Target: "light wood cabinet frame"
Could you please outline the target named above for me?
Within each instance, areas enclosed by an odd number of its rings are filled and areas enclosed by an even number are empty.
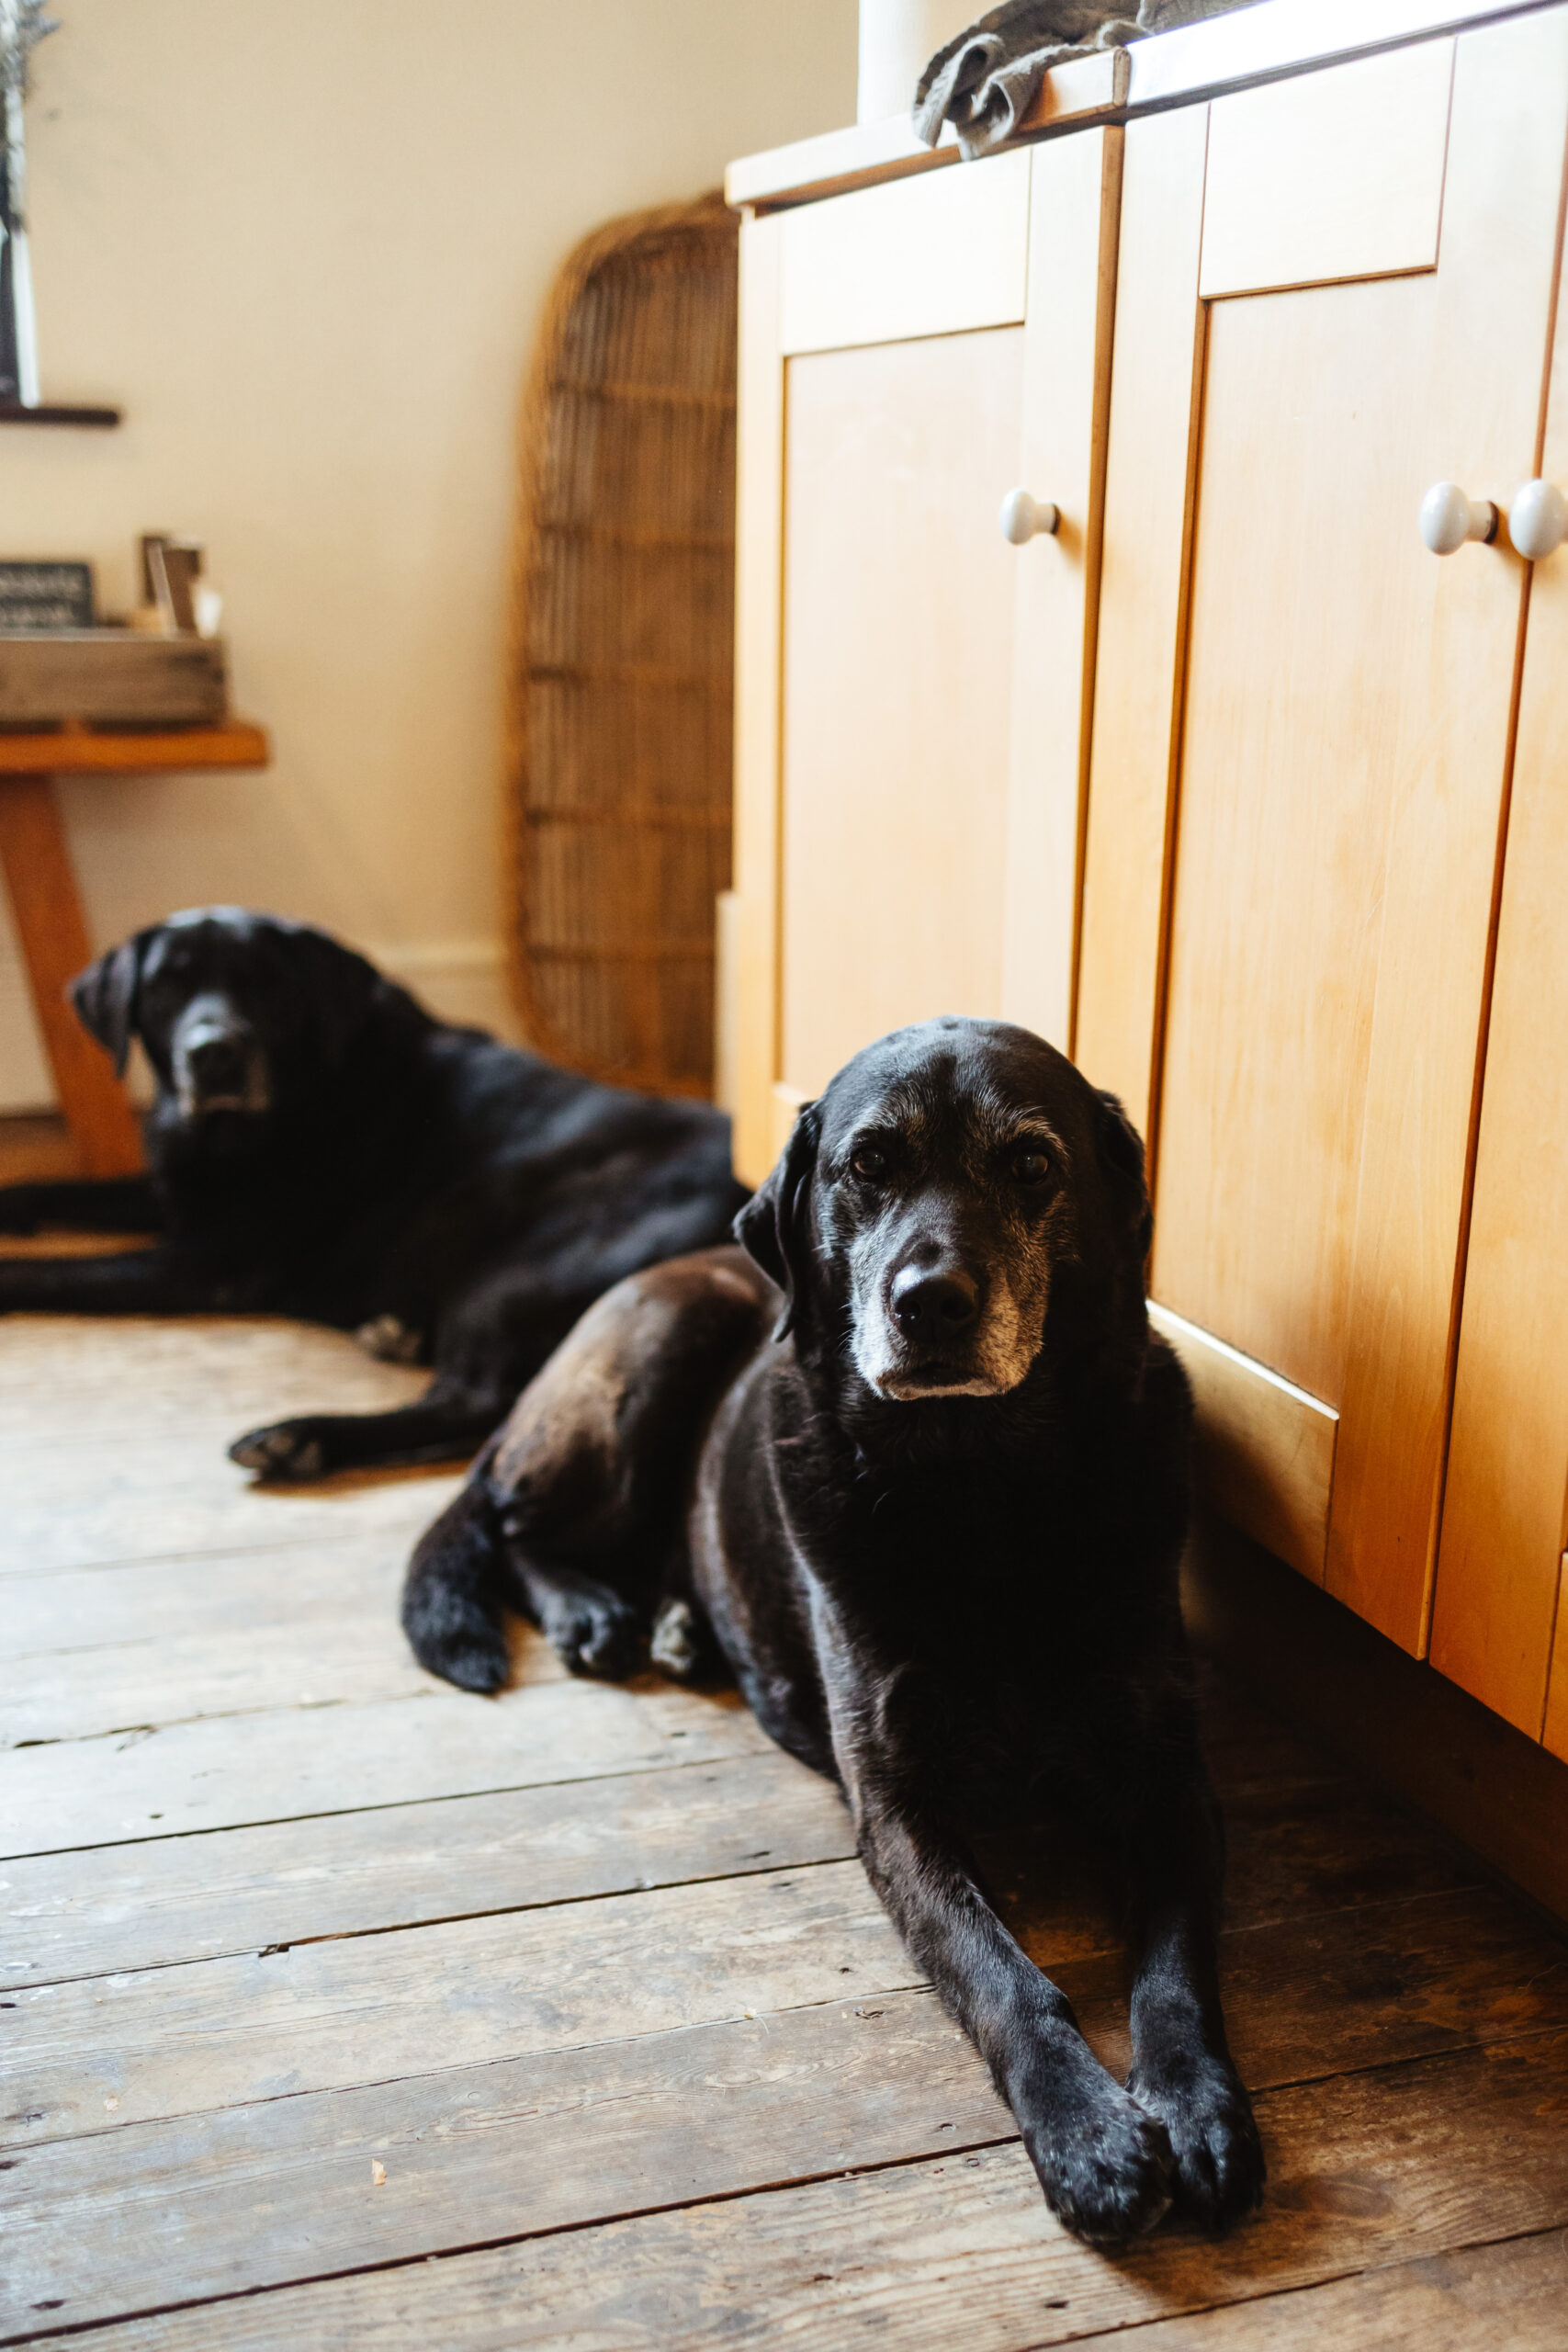
[[[1568,1632],[1561,1604],[1561,1556],[1568,1538],[1568,548],[1531,568],[1519,707],[1485,1054],[1431,1646],[1434,1666],[1533,1738],[1568,1758]],[[1568,489],[1568,305],[1562,298],[1562,216],[1560,212],[1552,365],[1531,470]]]
[[[722,926],[727,965],[720,986],[733,991],[730,1099],[738,1173],[756,1183],[773,1163],[801,1099],[785,1082],[782,1056],[783,727],[784,695],[788,372],[792,355],[1022,323],[1024,394],[1018,479],[1061,506],[1064,523],[1054,545],[1020,550],[1013,622],[1005,889],[995,916],[1002,936],[1002,1013],[1070,1045],[1106,458],[1122,132],[1100,127],[955,174],[936,175],[746,221],[742,231],[739,370],[735,889]],[[974,266],[975,220],[996,192],[998,250],[983,272]],[[1026,177],[1020,243],[1004,214],[1011,175]]]

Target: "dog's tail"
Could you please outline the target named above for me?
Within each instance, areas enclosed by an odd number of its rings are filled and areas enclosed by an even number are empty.
[[[478,1458],[464,1487],[423,1536],[411,1559],[401,1603],[401,1623],[416,1657],[426,1668],[462,1688],[488,1695],[505,1684],[510,1671],[504,1617],[511,1584],[488,1475],[494,1440]]]

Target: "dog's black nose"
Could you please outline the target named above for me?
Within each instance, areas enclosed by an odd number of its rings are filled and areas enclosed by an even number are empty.
[[[978,1288],[972,1277],[959,1271],[925,1272],[915,1267],[907,1267],[894,1280],[891,1303],[894,1318],[904,1334],[928,1344],[940,1345],[961,1337],[975,1320],[978,1304]]]
[[[203,1092],[237,1092],[243,1090],[247,1077],[248,1053],[244,1040],[230,1033],[215,1031],[191,1040],[186,1058],[192,1077]]]

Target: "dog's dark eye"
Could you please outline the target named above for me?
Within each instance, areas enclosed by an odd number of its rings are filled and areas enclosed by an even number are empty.
[[[867,1182],[877,1182],[886,1174],[888,1163],[886,1152],[879,1146],[870,1143],[865,1143],[857,1147],[851,1156],[851,1168],[857,1176]]]
[[[1011,1172],[1018,1182],[1027,1186],[1037,1187],[1048,1182],[1053,1172],[1050,1158],[1044,1151],[1025,1146],[1014,1151],[1011,1158]]]

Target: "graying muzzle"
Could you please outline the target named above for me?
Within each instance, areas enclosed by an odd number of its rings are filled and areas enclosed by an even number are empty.
[[[254,1028],[227,999],[213,991],[194,999],[178,1018],[171,1041],[173,1076],[181,1110],[189,1117],[219,1109],[260,1114],[271,1104],[265,1061]]]

